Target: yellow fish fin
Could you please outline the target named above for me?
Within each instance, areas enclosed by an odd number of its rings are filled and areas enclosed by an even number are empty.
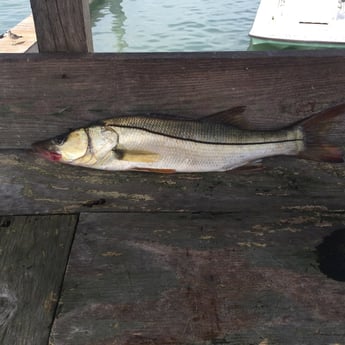
[[[142,150],[130,150],[118,148],[117,147],[114,151],[116,155],[116,158],[120,160],[132,162],[138,162],[151,163],[156,162],[160,160],[160,155],[156,153],[148,151]]]

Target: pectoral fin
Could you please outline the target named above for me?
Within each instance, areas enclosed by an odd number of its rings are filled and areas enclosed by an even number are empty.
[[[138,162],[151,163],[156,162],[160,160],[160,155],[156,153],[148,151],[142,150],[130,150],[117,148],[113,150],[116,154],[116,158],[120,160],[132,162]]]

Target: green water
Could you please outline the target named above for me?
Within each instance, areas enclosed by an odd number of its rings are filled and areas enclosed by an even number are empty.
[[[17,24],[31,13],[30,0],[1,0],[0,13],[0,34],[3,33]]]
[[[91,13],[94,50],[98,52],[124,52],[179,51],[230,51],[247,50],[250,42],[248,35],[256,14],[259,0],[221,0],[215,1],[201,0],[96,0],[90,5]],[[30,0],[1,0],[0,15],[0,33],[5,32],[30,14]]]
[[[163,52],[184,51],[218,51],[247,50],[250,42],[248,35],[256,14],[259,0],[220,0],[216,1],[200,0],[95,0],[91,6],[92,27],[95,51],[110,52],[144,52],[159,51]]]

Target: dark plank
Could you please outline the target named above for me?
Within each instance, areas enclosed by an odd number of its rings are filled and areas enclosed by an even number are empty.
[[[340,238],[345,239],[345,211],[307,204],[296,207],[283,208],[274,214],[245,209],[235,214],[82,214],[72,250],[64,285],[59,312],[53,326],[51,341],[53,345],[168,344],[233,344],[285,344],[343,344],[345,339],[344,323],[345,315],[345,286],[338,276],[327,276],[327,271],[320,271],[320,243],[341,232]],[[343,248],[340,260],[333,265],[342,265],[345,253]],[[345,281],[345,268],[343,264],[342,277]],[[336,248],[329,247],[330,252]]]
[[[1,274],[0,285],[0,343],[6,345],[47,345],[50,329],[59,295],[68,256],[77,220],[75,215],[65,216],[32,216],[0,217],[0,270]]]
[[[35,26],[38,47],[40,52],[61,52],[84,53],[93,51],[92,40],[91,24],[89,6],[89,0],[50,0],[46,1],[34,0],[30,0]]]
[[[0,55],[1,72],[0,85],[0,149],[11,148],[28,148],[35,141],[57,135],[71,128],[83,126],[95,120],[125,113],[162,112],[197,117],[240,105],[247,107],[244,115],[252,125],[258,128],[276,128],[293,122],[330,105],[344,101],[345,73],[345,51],[288,52],[197,53],[193,54],[121,54],[57,55],[28,54],[19,56],[7,55]],[[335,135],[341,138],[345,128],[344,121],[337,126]],[[63,1],[74,6],[75,1]],[[43,4],[47,2],[36,1]]]
[[[185,212],[237,212],[245,209],[266,211],[267,207],[273,212],[287,206],[314,204],[332,208],[345,208],[344,192],[345,188],[345,164],[322,164],[289,158],[277,158],[265,160],[265,169],[258,172],[236,173],[180,174],[166,175],[131,172],[127,173],[99,171],[52,163],[30,153],[13,151],[9,152],[0,152],[0,214],[60,213],[70,213],[88,211],[111,211],[168,212],[172,211]]]

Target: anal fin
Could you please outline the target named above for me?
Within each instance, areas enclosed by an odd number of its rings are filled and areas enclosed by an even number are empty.
[[[246,164],[238,167],[231,170],[226,171],[228,172],[254,172],[261,171],[265,169],[264,165],[262,164],[262,160],[255,160],[257,161],[253,161]]]

